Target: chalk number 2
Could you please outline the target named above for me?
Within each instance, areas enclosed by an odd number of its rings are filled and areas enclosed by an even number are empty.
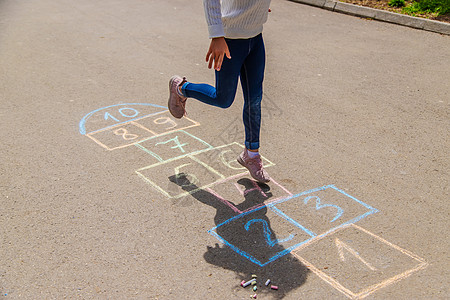
[[[281,239],[272,239],[272,232],[269,225],[267,221],[262,219],[253,219],[249,221],[244,226],[247,231],[249,231],[251,225],[255,223],[261,223],[263,226],[263,231],[265,240],[267,244],[271,247],[275,246],[277,244],[288,241],[294,238],[294,234],[292,234],[288,237],[284,239],[280,240]]]

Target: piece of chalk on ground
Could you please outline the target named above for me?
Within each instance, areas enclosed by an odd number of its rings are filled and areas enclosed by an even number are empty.
[[[251,283],[252,285],[256,285],[257,284],[256,280]]]
[[[254,274],[253,273],[252,278],[257,278],[257,275]]]
[[[265,286],[268,286],[270,284],[271,280],[269,279],[267,279],[266,283],[265,281]]]
[[[251,282],[256,282],[256,279],[251,279],[253,280],[248,281],[243,284],[243,287],[247,287],[249,285],[253,283]]]
[[[254,299],[258,298],[257,297],[257,294],[252,295],[250,297]]]
[[[239,285],[243,286],[245,284],[245,280],[242,280],[241,284]]]
[[[271,284],[271,289],[278,290],[278,286],[272,285]]]
[[[257,290],[257,286],[256,285],[253,287],[253,291],[256,291]]]

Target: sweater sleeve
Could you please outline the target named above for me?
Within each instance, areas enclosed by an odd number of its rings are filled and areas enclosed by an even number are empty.
[[[212,38],[225,36],[224,27],[222,23],[221,5],[220,0],[203,0],[204,7],[206,20],[208,27],[209,34],[209,38]]]

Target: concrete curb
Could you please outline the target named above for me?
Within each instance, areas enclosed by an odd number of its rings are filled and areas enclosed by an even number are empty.
[[[382,10],[365,7],[347,3],[339,2],[332,0],[289,0],[291,1],[323,8],[329,10],[351,15],[387,22],[433,32],[450,35],[450,24],[442,22],[409,16]]]

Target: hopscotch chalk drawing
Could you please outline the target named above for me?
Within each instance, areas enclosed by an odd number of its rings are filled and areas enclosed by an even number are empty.
[[[189,118],[173,119],[166,107],[145,103],[128,103],[108,106],[91,112],[84,116],[79,124],[79,132],[110,152],[132,146],[153,158],[155,163],[136,169],[135,173],[155,190],[168,198],[178,198],[199,193],[206,193],[232,212],[231,217],[219,223],[208,232],[243,257],[262,267],[290,253],[296,257],[323,280],[351,299],[361,299],[386,286],[405,278],[427,266],[427,262],[418,256],[383,239],[354,224],[379,211],[370,205],[359,200],[333,185],[329,185],[294,194],[281,185],[273,177],[269,186],[259,184],[249,178],[248,171],[236,162],[236,157],[244,147],[235,142],[219,146],[213,146],[185,130],[201,124]],[[275,166],[268,158],[262,157],[264,168]]]
[[[377,210],[366,204],[358,200],[333,186],[327,186],[266,203],[263,207],[259,207],[241,214],[222,223],[211,229],[209,232],[237,252],[260,266],[264,266],[280,257],[289,253],[295,249],[317,237],[324,236],[348,224],[354,223],[371,214],[377,212]],[[263,261],[253,254],[254,250],[253,245],[235,245],[230,241],[222,237],[218,232],[222,227],[233,226],[237,226],[234,224],[248,224],[246,220],[254,215],[259,216],[261,208],[268,208],[270,216],[271,225],[282,222],[291,236],[293,231],[297,233],[288,240],[284,239],[277,243],[285,247]],[[267,249],[273,251],[273,244],[267,241]],[[255,217],[253,220],[259,219]]]

